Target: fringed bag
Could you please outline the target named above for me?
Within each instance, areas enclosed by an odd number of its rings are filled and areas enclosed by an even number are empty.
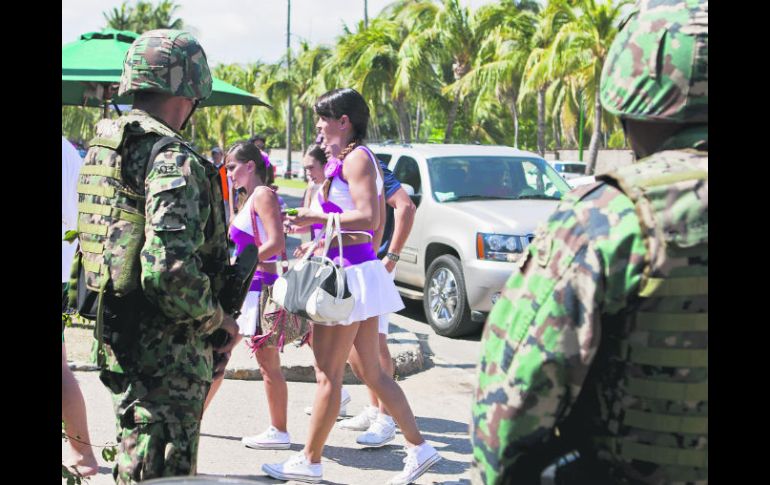
[[[273,285],[263,285],[260,294],[258,315],[260,334],[252,336],[250,340],[247,340],[247,344],[253,353],[263,346],[274,346],[282,352],[285,344],[301,339],[300,346],[306,343],[310,336],[310,326],[307,320],[299,316],[289,313],[273,300]],[[250,208],[251,212],[252,226],[257,247],[261,246],[255,212]],[[287,271],[288,259],[285,250],[281,254],[282,259],[280,263],[282,275]]]

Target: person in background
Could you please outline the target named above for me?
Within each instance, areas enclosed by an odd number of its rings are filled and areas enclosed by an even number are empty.
[[[219,173],[222,186],[222,191],[224,202],[226,222],[229,225],[231,214],[230,206],[231,184],[227,175],[224,160],[224,155],[222,150],[218,145],[210,149],[212,162]]]
[[[416,206],[393,174],[382,161],[378,160],[383,174],[385,201],[393,213],[394,223],[392,236],[385,257],[381,260],[392,279],[395,277],[395,268],[401,252],[413,225]],[[396,426],[392,417],[371,387],[367,387],[369,395],[370,403],[355,417],[341,421],[338,426],[342,429],[361,431],[366,431],[356,439],[357,443],[373,447],[383,446],[394,439]],[[386,374],[392,377],[394,373],[394,365],[387,343],[389,328],[389,314],[379,315],[378,330],[379,358],[381,367]],[[379,248],[383,238],[384,220],[374,235],[373,242],[374,248]],[[352,370],[359,378],[363,370],[356,364],[357,360],[351,360]],[[347,392],[343,388],[343,395]]]
[[[245,189],[248,198],[230,226],[228,233],[236,248],[236,257],[249,245],[255,245],[255,230],[259,243],[258,250],[260,262],[256,269],[252,283],[237,320],[239,330],[236,342],[262,333],[259,323],[261,314],[260,296],[264,286],[272,285],[278,277],[276,270],[277,256],[286,251],[280,209],[279,197],[270,187],[272,176],[271,170],[253,144],[241,141],[236,143],[228,150],[226,160],[227,171],[235,187]],[[290,438],[287,428],[288,387],[282,372],[278,349],[274,346],[264,345],[254,350],[263,379],[269,409],[271,424],[265,432],[255,436],[243,436],[242,442],[246,447],[258,449],[286,449],[290,447]],[[204,409],[209,405],[223,380],[222,376],[215,379],[207,397]]]
[[[83,477],[95,475],[99,469],[90,443],[84,399],[77,381],[68,364],[64,339],[64,327],[62,327],[62,416],[72,457],[65,464],[74,474]],[[62,137],[62,239],[67,231],[76,230],[78,197],[77,192],[78,175],[82,160],[77,150],[66,138]],[[62,241],[62,282],[63,302],[62,313],[68,311],[66,303],[67,284],[70,278],[70,270],[78,245],[77,239],[72,242]]]

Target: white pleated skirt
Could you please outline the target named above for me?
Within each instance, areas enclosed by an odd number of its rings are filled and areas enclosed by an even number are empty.
[[[312,322],[317,325],[333,326],[338,325],[349,325],[356,322],[360,322],[372,317],[377,317],[399,311],[404,308],[404,304],[395,286],[392,275],[388,273],[381,261],[377,259],[344,268],[347,286],[354,299],[353,311],[347,320],[340,322]]]
[[[238,325],[240,335],[250,337],[257,334],[260,311],[259,307],[261,291],[249,291],[242,306],[240,315],[236,321]]]

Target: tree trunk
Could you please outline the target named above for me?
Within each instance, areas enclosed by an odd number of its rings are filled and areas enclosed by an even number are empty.
[[[459,104],[460,100],[459,95],[455,97],[449,112],[447,121],[447,125],[444,138],[443,143],[448,143],[451,141],[453,128],[456,118]]]
[[[511,96],[511,102],[509,105],[509,110],[511,114],[514,126],[514,148],[518,149],[519,127],[519,116],[516,104],[515,96]]]
[[[561,124],[559,120],[560,114],[554,117],[552,121],[553,127],[553,132],[555,144],[555,150],[560,150],[562,146],[561,130],[560,127]]]
[[[415,126],[415,131],[414,138],[416,142],[419,142],[421,119],[421,103],[418,102],[417,105],[416,113]]]
[[[292,129],[292,99],[289,95],[287,106],[287,113],[286,136],[286,173],[284,177],[288,179],[292,178],[292,159],[291,155],[292,147],[291,141]]]
[[[598,156],[598,152],[600,140],[601,126],[601,115],[600,90],[596,88],[595,97],[595,116],[594,127],[589,146],[588,161],[586,168],[586,175],[593,175],[595,171],[596,161]],[[600,86],[600,82],[597,82],[596,86]]]
[[[545,93],[545,89],[541,88],[538,92],[537,102],[538,128],[538,151],[540,156],[544,156],[545,152]]]
[[[302,147],[302,152],[304,155],[307,151],[308,142],[307,144],[307,109],[303,106],[301,107],[302,119],[302,141],[301,139]]]
[[[370,137],[379,142],[383,141],[380,137],[379,125],[377,121],[378,117],[376,113],[372,113],[375,115],[370,118],[372,121],[372,133]]]
[[[408,109],[404,100],[395,100],[394,103],[398,117],[398,128],[400,140],[403,143],[411,143],[411,128],[408,115]]]

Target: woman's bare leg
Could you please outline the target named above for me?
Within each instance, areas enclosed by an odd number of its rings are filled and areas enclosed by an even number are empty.
[[[98,464],[91,447],[90,437],[88,431],[86,410],[84,400],[77,381],[67,363],[65,343],[62,341],[62,419],[65,423],[68,440],[72,454],[72,459],[67,465],[82,476],[88,476],[95,475],[98,470]]]
[[[272,426],[282,432],[287,432],[287,420],[288,390],[286,381],[282,372],[281,367],[279,352],[277,348],[273,346],[264,346],[256,351],[256,357],[260,367],[260,371],[262,375],[267,399]]]
[[[350,353],[351,365],[358,369],[361,377],[369,388],[374,391],[399,426],[407,442],[413,445],[423,444],[424,440],[417,427],[414,416],[403,392],[393,379],[382,370],[379,357],[378,318],[374,317],[361,324],[354,341],[353,348]]]
[[[355,323],[347,326],[327,326],[316,324],[313,331],[313,348],[317,369],[316,377],[318,384],[314,401],[307,441],[303,451],[312,463],[319,463],[327,437],[335,422],[339,411],[341,387],[344,374],[346,359],[355,339],[359,324]]]
[[[204,403],[203,413],[204,413],[212,400],[221,386],[224,379],[224,374],[213,379],[207,395],[206,399]],[[236,342],[235,346],[239,344],[243,337],[240,335],[236,335]]]

